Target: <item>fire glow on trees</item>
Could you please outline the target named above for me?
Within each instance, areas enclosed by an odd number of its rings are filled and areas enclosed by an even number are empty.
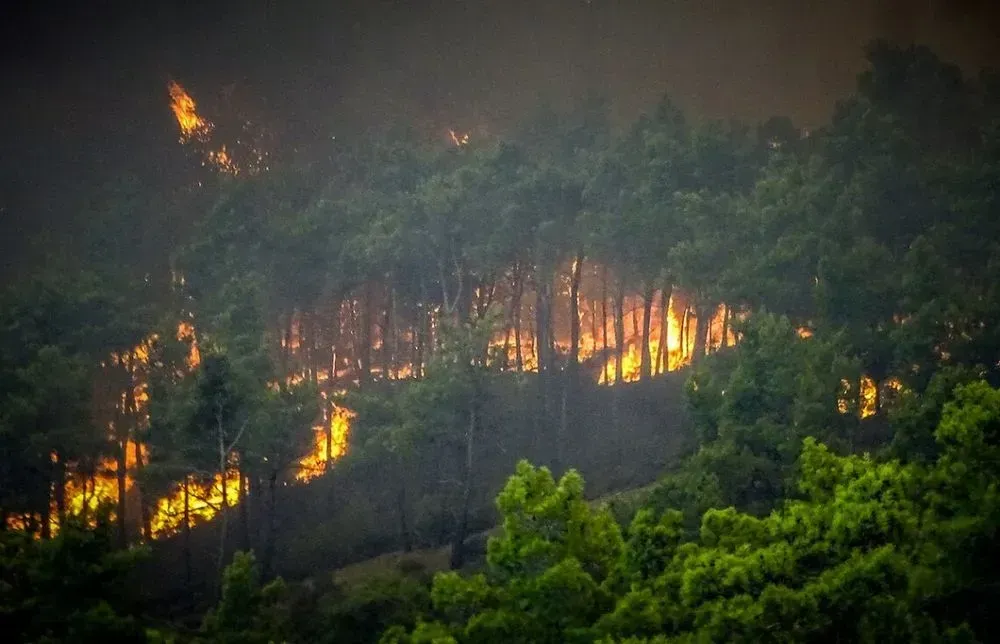
[[[293,312],[280,336],[289,382],[310,379],[321,387],[324,416],[313,428],[312,449],[289,472],[289,483],[306,483],[324,474],[346,452],[353,412],[332,403],[333,396],[363,379],[403,380],[422,376],[423,363],[434,345],[440,308],[430,307],[404,312],[387,285],[368,284],[319,316],[319,311]],[[606,268],[588,261],[581,275],[578,296],[578,359],[582,375],[601,385],[616,385],[618,341],[615,328],[621,328],[621,382],[628,383],[642,379],[643,354],[647,355],[650,377],[690,365],[699,343],[710,353],[738,342],[732,323],[743,316],[720,303],[708,324],[701,324],[707,338],[697,343],[698,325],[692,301],[677,288],[668,293],[653,290],[648,303],[638,294],[623,295],[618,314],[608,287],[615,279]],[[507,278],[492,286],[473,289],[470,316],[484,313],[491,303],[505,303],[506,324],[491,340],[492,354],[503,371],[538,372],[542,348],[539,339],[538,297],[533,284],[513,286]],[[235,507],[249,492],[234,463],[224,477],[186,477],[171,488],[165,497],[148,500],[148,538],[162,538],[214,517],[224,506]],[[118,459],[107,458],[86,472],[70,463],[66,487],[66,510],[92,516],[100,503],[116,504],[119,492]],[[551,368],[562,370],[571,354],[570,290],[567,277],[573,270],[568,264],[557,271],[547,334],[556,363]],[[108,366],[126,369],[132,378],[119,402],[126,407],[131,396],[139,423],[147,422],[148,393],[145,382],[152,338],[123,355],[111,355]],[[874,414],[877,401],[874,382],[864,377],[859,384],[845,383],[840,406],[844,414],[853,409],[864,419]],[[120,447],[126,459],[125,490],[131,507],[138,507],[140,490],[134,480],[147,457],[145,447],[130,440]],[[191,372],[201,364],[196,329],[189,319],[177,324],[177,338],[189,345],[184,368]],[[11,527],[28,527],[24,517],[11,519]],[[53,533],[59,526],[54,506],[51,513]],[[899,389],[896,383],[885,383],[886,391]],[[118,442],[114,426],[109,426],[109,435]],[[802,329],[799,336],[808,339],[812,333]],[[369,357],[362,357],[366,341]]]

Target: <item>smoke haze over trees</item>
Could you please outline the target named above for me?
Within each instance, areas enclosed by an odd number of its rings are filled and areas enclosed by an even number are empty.
[[[1000,76],[978,67],[997,52],[976,33],[990,25],[985,3],[924,3],[906,19],[890,20],[903,4],[751,6],[636,3],[349,2],[306,11],[293,5],[157,4],[147,13],[123,7],[111,23],[81,12],[19,21],[24,33],[4,44],[18,92],[5,127],[3,207],[19,251],[0,296],[0,607],[15,642],[398,642],[987,641],[996,628],[997,428],[1000,424],[1000,234],[996,178],[1000,168]]]

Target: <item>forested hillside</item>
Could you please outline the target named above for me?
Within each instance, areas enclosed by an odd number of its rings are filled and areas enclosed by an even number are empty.
[[[404,125],[321,141],[292,161],[267,159],[246,137],[230,144],[177,82],[168,91],[194,178],[166,194],[123,179],[88,205],[87,225],[32,275],[3,292],[0,319],[0,614],[15,642],[667,642],[988,641],[995,628],[997,499],[1000,352],[1000,79],[988,72],[971,78],[923,48],[874,43],[855,94],[841,102],[826,127],[806,132],[781,116],[760,124],[710,121],[682,111],[667,97],[626,129],[613,128],[607,100],[595,97],[565,111],[539,105],[535,116],[502,133],[451,132],[443,139]],[[452,570],[432,575],[416,559],[357,583],[334,583],[333,569],[383,553],[444,547]],[[585,500],[655,483],[651,489],[595,507]],[[482,560],[480,533],[499,524]]]

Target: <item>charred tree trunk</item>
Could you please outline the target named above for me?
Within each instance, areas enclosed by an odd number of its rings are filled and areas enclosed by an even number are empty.
[[[294,313],[288,313],[282,325],[282,333],[283,337],[282,348],[280,356],[280,364],[282,376],[286,376],[289,372],[290,366],[290,360],[292,328]]]
[[[711,307],[707,305],[701,304],[695,306],[696,326],[692,359],[692,364],[698,364],[703,360],[707,353],[708,341],[707,343],[711,322]]]
[[[116,456],[117,507],[117,523],[119,547],[126,548],[128,538],[127,529],[126,506],[127,482],[127,442],[118,441]]]
[[[601,304],[601,318],[603,354],[604,358],[603,360],[602,373],[605,383],[609,383],[609,376],[607,362],[608,351],[609,347],[608,338],[607,308],[608,296],[608,270],[605,265],[602,269],[602,280],[601,291],[602,295]]]
[[[332,427],[335,410],[333,400],[328,396],[325,407],[324,437],[325,439],[325,452],[324,471],[329,472],[332,466],[333,461],[332,446]]]
[[[240,534],[242,542],[242,550],[251,550],[249,505],[247,497],[247,492],[248,480],[244,472],[242,464],[240,464],[238,470],[238,479],[239,483],[238,498],[238,503],[240,522]]]
[[[632,325],[632,337],[636,338],[640,337],[640,325],[638,316],[635,307],[633,306],[630,312],[631,319]]]
[[[53,467],[53,479],[52,488],[56,507],[57,517],[60,527],[65,526],[66,510],[66,466],[63,458],[57,455]]]
[[[620,434],[620,398],[624,376],[623,364],[624,348],[624,281],[619,278],[614,301],[614,316],[616,348],[615,386],[612,393],[612,400],[611,411],[614,446],[619,456],[617,462],[621,464],[621,442],[619,438]]]
[[[580,334],[579,295],[584,257],[582,253],[578,253],[575,259],[571,276],[570,293],[570,352],[568,364],[571,384],[575,382],[579,369],[579,354]]]
[[[651,325],[652,309],[653,305],[654,289],[651,282],[645,286],[643,297],[642,347],[640,370],[640,379],[647,380],[652,376],[652,358],[650,345]]]
[[[185,565],[185,585],[190,588],[192,577],[191,527],[190,510],[190,477],[185,475],[183,483],[183,554]]]
[[[137,439],[133,444],[136,467],[136,487],[139,494],[140,504],[141,524],[143,538],[148,541],[152,539],[151,519],[148,499],[143,489],[138,483],[143,480],[142,472],[145,465],[144,462],[140,443]]]
[[[589,306],[590,322],[590,328],[591,338],[594,345],[592,348],[596,351],[596,346],[599,336],[599,332],[597,326],[597,322],[598,308],[596,302],[591,301]]]
[[[523,288],[523,279],[521,272],[520,264],[515,268],[512,304],[512,319],[514,331],[515,353],[515,368],[518,373],[523,372],[522,336],[521,338],[521,315]]]
[[[615,344],[616,365],[615,370],[615,383],[618,384],[622,382],[624,377],[623,366],[623,358],[625,350],[624,331],[624,300],[625,296],[624,287],[624,282],[620,280],[618,282],[613,304],[614,310]]]
[[[380,326],[380,341],[381,343],[380,352],[382,372],[382,377],[387,380],[394,377],[391,352],[391,329],[393,312],[392,309],[392,299],[391,294],[387,299]]]
[[[552,366],[551,361],[549,330],[551,281],[548,275],[539,275],[536,291],[536,318],[535,322],[536,330],[536,349],[538,368],[538,374],[542,409],[541,418],[543,422],[543,426],[547,425],[550,418],[550,371]]]
[[[43,504],[40,514],[42,522],[41,525],[41,535],[42,539],[47,540],[52,537],[52,485],[50,479],[49,483],[46,487],[45,492],[42,496]]]
[[[413,373],[414,377],[419,378],[423,378],[423,368],[425,348],[428,332],[427,315],[423,309],[423,305],[418,303],[417,308],[417,326],[414,332],[414,337],[415,345],[414,350],[415,356],[414,360]]]
[[[374,293],[370,282],[366,282],[363,297],[358,349],[360,353],[359,358],[360,367],[359,382],[363,386],[370,381],[372,364],[371,359],[371,350],[372,340],[371,336],[372,326],[372,313]]]
[[[660,336],[657,350],[656,365],[656,369],[658,373],[666,373],[669,369],[669,326],[670,322],[669,315],[671,292],[671,287],[666,283],[661,291],[660,308]]]

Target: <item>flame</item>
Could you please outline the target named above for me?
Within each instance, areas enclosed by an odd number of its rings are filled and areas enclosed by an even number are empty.
[[[189,322],[183,321],[179,323],[176,336],[178,341],[189,343],[189,352],[186,361],[186,365],[192,372],[200,363],[200,353],[195,333],[194,326]]]
[[[161,538],[175,534],[184,527],[185,515],[185,496],[187,500],[187,509],[188,527],[213,518],[222,508],[224,485],[226,504],[230,507],[236,506],[240,497],[241,477],[236,469],[231,469],[226,472],[225,481],[218,473],[208,482],[197,481],[192,477],[174,485],[170,494],[158,500],[150,524],[153,538]]]
[[[287,378],[292,384],[309,378],[327,390],[361,380],[360,342],[367,336],[372,351],[371,378],[405,379],[419,375],[435,344],[440,307],[421,308],[409,328],[385,327],[388,310],[373,311],[373,328],[365,332],[361,327],[363,306],[375,306],[378,300],[348,298],[331,310],[328,325],[311,314],[305,327],[302,312],[294,313],[279,341],[287,359]],[[571,275],[578,276],[578,357],[582,371],[601,384],[615,384],[617,342],[614,315],[608,287],[615,282],[609,271],[591,261],[578,266],[568,261],[558,272],[550,308],[555,370],[564,368],[570,352]],[[664,304],[663,293],[655,291],[648,309],[640,296],[630,295],[623,298],[622,382],[640,380],[643,348],[643,319],[648,311],[650,371],[653,375],[682,368],[693,360],[697,322],[684,292],[672,291]],[[211,519],[223,505],[223,486],[227,505],[236,505],[248,490],[241,490],[239,473],[233,468],[223,476],[191,477],[176,483],[163,498],[150,500],[150,536],[156,538],[172,535],[187,525]],[[519,352],[523,371],[538,371],[540,354],[534,286],[529,282],[523,284],[519,311],[508,310],[508,326],[491,340],[491,357],[505,361],[501,368],[514,369]],[[327,418],[314,428],[310,453],[298,461],[291,480],[305,484],[326,472],[333,461],[345,455],[353,412],[334,404]],[[118,500],[118,474],[114,460],[107,460],[88,478],[73,474],[67,484],[67,505],[72,510],[95,507],[100,500]],[[132,395],[139,413],[145,420],[148,392],[145,379],[154,335],[129,352],[108,357],[108,366],[130,366]],[[707,326],[706,351],[733,344],[738,340],[727,321],[741,317],[720,304]],[[191,319],[179,321],[175,336],[190,346],[184,368],[193,371],[201,363],[196,330]],[[512,302],[512,284],[474,290],[477,309],[482,300]],[[125,491],[133,491],[137,452],[145,459],[145,446],[129,444]],[[328,346],[331,353],[325,368],[315,357]],[[452,133],[459,146],[469,138]],[[417,333],[422,326],[428,333]]]
[[[328,450],[326,425],[322,424],[314,428],[314,447],[311,453],[299,461],[295,479],[300,482],[307,482],[325,473],[329,466],[328,453],[331,460],[335,460],[346,454],[351,420],[356,416],[354,412],[343,407],[334,405],[329,424],[330,445]]]
[[[841,380],[841,389],[838,399],[838,411],[842,414],[849,413],[852,407],[851,402],[852,397],[856,396],[859,418],[864,419],[876,415],[881,408],[885,406],[888,398],[895,398],[903,391],[904,387],[901,381],[894,377],[889,378],[879,387],[871,377],[863,375],[856,386],[847,380]]]
[[[451,141],[456,147],[460,147],[464,146],[468,144],[470,139],[469,133],[459,134],[453,130],[449,128],[448,133]]]
[[[250,121],[243,122],[243,131],[248,140],[237,139],[236,143],[249,151],[249,158],[244,158],[245,164],[237,163],[226,144],[221,144],[216,150],[211,147],[215,124],[198,113],[195,101],[183,87],[172,79],[168,84],[171,106],[180,131],[179,142],[184,145],[194,144],[199,148],[202,158],[202,167],[212,167],[220,173],[236,176],[245,170],[252,174],[267,170],[267,154],[254,144],[253,125]]]
[[[180,84],[172,79],[168,84],[168,90],[171,100],[171,108],[180,129],[180,143],[187,144],[193,140],[203,142],[207,142],[214,126],[211,122],[207,121],[198,114],[195,101]]]

